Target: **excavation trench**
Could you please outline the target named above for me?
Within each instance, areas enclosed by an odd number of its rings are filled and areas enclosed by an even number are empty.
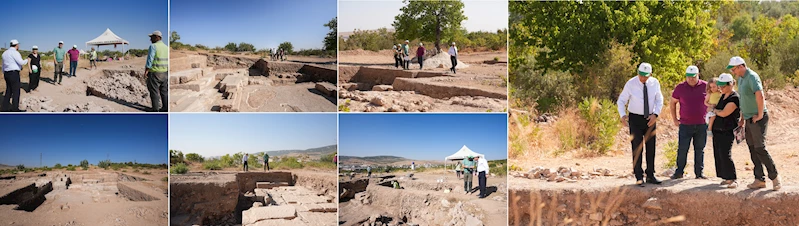
[[[562,224],[566,221],[586,225],[638,225],[661,224],[673,222],[683,225],[787,225],[799,222],[799,194],[783,194],[772,197],[762,197],[763,193],[754,196],[753,190],[730,194],[717,191],[693,190],[678,192],[627,187],[605,191],[559,190],[511,190],[509,196],[510,204],[509,225],[527,225],[537,218],[544,225]],[[535,206],[541,206],[540,210],[536,210]]]
[[[200,173],[188,174],[177,177],[170,183],[171,195],[171,225],[228,225],[237,224],[244,225],[267,224],[306,225],[334,225],[336,221],[335,182],[328,178],[312,176],[304,176],[286,172],[248,172],[244,173]]]
[[[507,99],[507,94],[501,90],[486,89],[478,86],[473,86],[450,84],[446,81],[455,80],[460,78],[444,72],[409,70],[401,70],[381,68],[356,66],[340,66],[339,81],[343,89],[350,91],[358,90],[363,91],[412,91],[424,95],[440,99],[461,96],[481,96],[490,98]]]

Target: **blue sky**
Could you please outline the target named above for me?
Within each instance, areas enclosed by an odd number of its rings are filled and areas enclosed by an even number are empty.
[[[280,43],[287,41],[291,42],[296,50],[314,48],[322,48],[323,40],[329,29],[323,26],[337,15],[337,5],[336,0],[239,0],[232,1],[217,0],[171,0],[171,29],[178,32],[181,37],[180,42],[194,45],[201,44],[211,47],[223,46],[229,42],[246,42],[254,45],[257,49],[276,48]]]
[[[485,155],[488,160],[507,159],[507,114],[391,114],[383,113],[381,114],[341,114],[339,120],[339,153],[343,156],[356,156],[360,157],[386,155],[397,156],[415,160],[430,160],[443,161],[445,157],[457,152],[464,144],[473,151]]]
[[[21,44],[20,49],[30,50],[33,45],[37,45],[40,51],[50,51],[57,46],[59,41],[64,41],[66,48],[76,44],[79,49],[86,49],[85,43],[99,36],[109,27],[115,34],[131,43],[124,48],[145,49],[151,44],[147,35],[157,29],[165,33],[168,29],[168,0],[83,0],[79,1],[33,0],[2,0],[3,9],[0,15],[0,20],[5,25],[0,33],[0,40],[7,48],[11,39],[17,39]],[[102,46],[99,50],[114,50],[114,46]],[[119,46],[115,49],[121,51],[123,47]]]
[[[372,30],[385,27],[391,29],[394,17],[401,13],[400,8],[404,6],[401,0],[383,1],[351,1],[343,0],[339,2],[339,32],[351,32],[355,29]],[[508,24],[508,1],[489,0],[473,1],[465,0],[463,12],[469,18],[461,24],[467,31],[485,31],[496,32],[496,30],[507,28]]]
[[[71,164],[76,165],[86,158],[91,164],[97,164],[100,160],[104,160],[108,154],[112,162],[133,162],[159,164],[167,162],[168,156],[167,141],[167,114],[138,114],[134,115],[124,114],[5,114],[0,116],[0,124],[6,131],[0,144],[0,164],[13,165],[23,164],[28,167],[39,167],[41,152],[43,165],[52,166],[58,163],[64,165]]]
[[[316,148],[336,144],[336,113],[323,113],[311,114],[301,113],[279,114],[270,113],[268,114],[260,113],[258,114],[172,114],[170,120],[170,149],[179,150],[185,153],[197,153],[206,157],[218,156],[240,152],[252,153],[266,151]]]

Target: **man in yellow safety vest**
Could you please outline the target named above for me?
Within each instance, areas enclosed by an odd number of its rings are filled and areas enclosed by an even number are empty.
[[[149,34],[150,40],[153,44],[150,45],[146,62],[145,74],[147,75],[147,85],[151,100],[152,107],[151,112],[168,112],[168,60],[168,48],[162,41],[162,33],[159,31],[154,31],[153,33]]]

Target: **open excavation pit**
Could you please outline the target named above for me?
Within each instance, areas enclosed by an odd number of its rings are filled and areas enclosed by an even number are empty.
[[[508,222],[505,217],[507,202],[504,191],[484,199],[479,199],[473,195],[467,195],[463,193],[463,182],[459,180],[453,181],[432,182],[427,180],[416,180],[404,175],[356,179],[347,181],[343,178],[339,184],[340,210],[339,225],[359,225],[490,225]],[[395,185],[400,187],[396,190]]]
[[[14,222],[20,225],[59,225],[72,222],[78,225],[107,225],[166,224],[167,220],[166,215],[167,203],[165,198],[167,191],[153,184],[152,180],[116,172],[99,172],[51,171],[42,175],[28,176],[18,176],[14,179],[0,181],[0,215],[8,216],[5,223]],[[94,216],[74,218],[76,215],[90,214]],[[9,209],[4,205],[13,206]]]
[[[507,101],[507,90],[501,78],[494,76],[488,76],[468,74],[452,74],[448,72],[435,71],[405,70],[357,66],[339,66],[339,103],[352,111],[381,112],[426,112],[449,111],[502,111],[506,109]]]
[[[210,54],[190,54],[183,57],[170,58],[170,111],[199,112],[215,111],[226,112],[326,112],[335,111],[336,83],[337,74],[335,65],[309,64],[290,62],[268,61],[256,58]]]
[[[274,171],[274,172],[212,173],[194,173],[178,176],[172,176],[170,184],[171,194],[171,225],[231,225],[238,224],[246,226],[251,225],[336,225],[337,201],[335,197],[336,184],[334,175],[298,174],[287,172]]]
[[[509,225],[528,225],[538,223],[545,225],[563,224],[567,221],[577,225],[657,225],[669,223],[675,223],[679,225],[792,225],[799,221],[799,194],[789,193],[751,190],[740,192],[726,192],[723,188],[713,189],[703,188],[675,191],[667,189],[641,188],[630,186],[623,186],[618,188],[592,189],[540,190],[512,189],[509,198],[510,202]]]

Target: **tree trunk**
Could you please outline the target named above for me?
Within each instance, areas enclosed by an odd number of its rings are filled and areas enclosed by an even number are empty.
[[[444,7],[442,6],[436,16],[436,35],[435,48],[436,54],[440,53],[441,49],[440,50],[441,34],[441,17],[443,13],[444,9]]]

